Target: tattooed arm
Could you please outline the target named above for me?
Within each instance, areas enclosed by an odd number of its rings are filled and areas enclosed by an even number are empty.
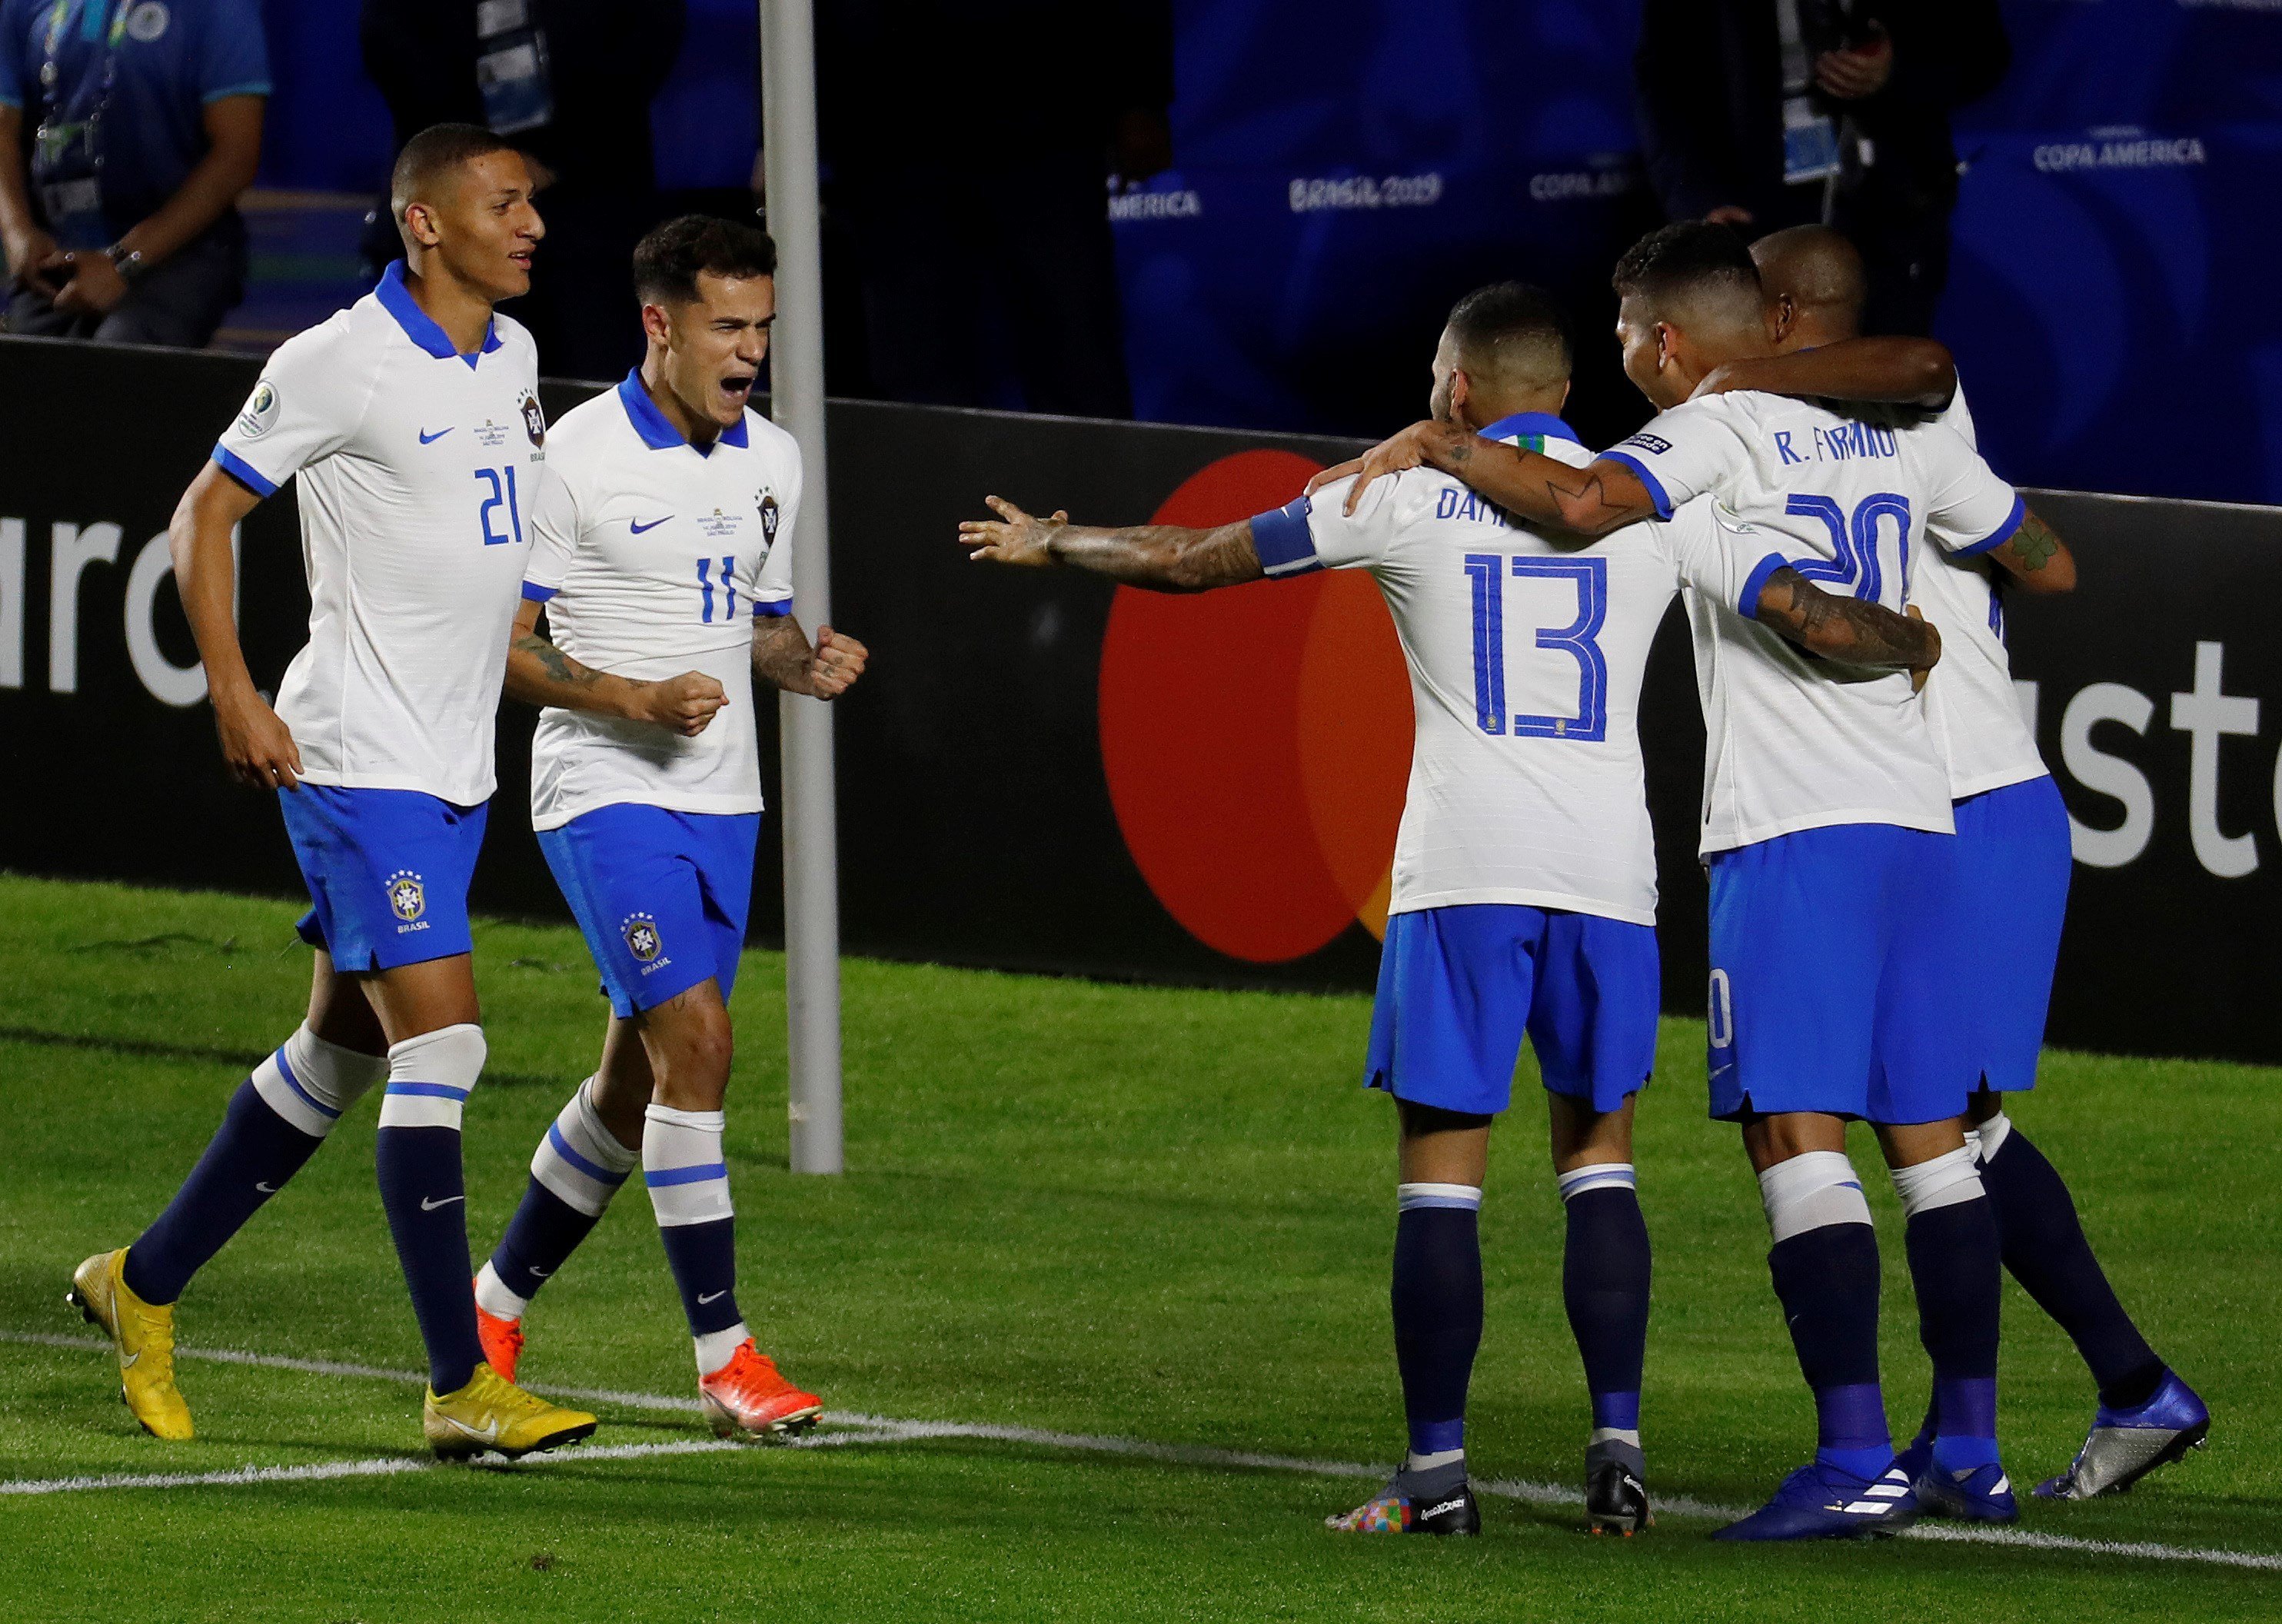
[[[2022,525],[2006,543],[1991,550],[1987,556],[2010,578],[2028,592],[2043,595],[2071,592],[2076,585],[2076,565],[2064,540],[2032,509],[2027,509]]]
[[[658,682],[633,680],[590,668],[570,657],[536,630],[540,603],[526,600],[520,606],[507,660],[506,693],[527,703],[584,711],[651,724],[689,737],[702,732],[727,701],[719,682],[695,671]]]
[[[1913,686],[1921,688],[1926,675],[1940,657],[1941,641],[1938,631],[1913,608],[1905,616],[1863,600],[1822,592],[1791,567],[1775,569],[1760,592],[1755,617],[1803,648],[1836,662],[1874,669],[1902,669],[1912,672]]]
[[[1346,511],[1352,516],[1366,486],[1380,476],[1426,465],[1454,477],[1512,514],[1541,529],[1562,532],[1589,540],[1657,515],[1655,502],[1636,474],[1623,463],[1603,458],[1582,469],[1501,441],[1487,439],[1454,424],[1422,420],[1374,447],[1362,456],[1325,470],[1309,481],[1309,492],[1352,473],[1355,478],[1347,498]]]
[[[959,538],[973,559],[1027,567],[1072,566],[1144,588],[1189,594],[1265,578],[1248,519],[1207,530],[1167,525],[1148,525],[1115,529],[1071,524],[1064,511],[1043,518],[993,495],[985,499],[1000,519],[962,521]]]
[[[862,642],[827,626],[820,626],[813,647],[793,616],[757,617],[753,630],[751,662],[755,675],[780,690],[827,700],[834,699],[852,686],[865,668],[869,651]]]
[[[1756,391],[1795,396],[1902,405],[1933,410],[1944,408],[1955,396],[1957,378],[1952,353],[1936,340],[1899,337],[1857,338],[1778,355],[1727,361],[1714,368],[1694,390],[1691,400],[1732,391]]]

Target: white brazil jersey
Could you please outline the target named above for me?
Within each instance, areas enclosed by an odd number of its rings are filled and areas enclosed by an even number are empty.
[[[478,353],[463,356],[406,291],[400,261],[369,296],[281,346],[213,455],[229,473],[262,497],[298,478],[299,518],[311,610],[308,641],[287,668],[275,707],[295,737],[307,780],[322,785],[422,791],[463,806],[485,801],[494,789],[494,724],[533,509],[545,492],[547,430],[538,398],[535,346],[521,325],[498,315]]]
[[[1932,541],[1914,568],[1912,598],[1941,631],[1944,650],[1923,692],[1928,717],[1948,767],[1951,794],[1957,800],[2043,776],[2048,773],[2014,689],[1994,567],[1980,556],[2010,539],[2009,530],[1983,538],[1979,546],[1952,549]],[[1974,424],[1960,389],[1933,423],[1975,444]]]
[[[582,664],[633,680],[653,680],[700,671],[720,681],[729,700],[702,733],[688,738],[653,726],[556,708],[542,710],[532,745],[532,824],[544,831],[606,804],[639,804],[692,813],[746,814],[763,810],[750,662],[753,620],[791,612],[790,540],[803,478],[798,450],[791,436],[750,410],[704,451],[685,440],[633,376],[566,414],[550,435],[555,476],[532,520],[533,542],[524,595],[546,602],[550,641]]]
[[[1586,547],[1556,545],[1455,480],[1424,468],[1374,481],[1350,518],[1342,512],[1352,481],[1341,480],[1253,524],[1267,573],[1277,578],[1325,567],[1368,570],[1389,606],[1411,676],[1416,727],[1413,763],[1394,854],[1391,913],[1471,904],[1524,904],[1653,925],[1657,903],[1656,866],[1635,719],[1647,652],[1678,584],[1662,526],[1636,524]],[[1484,432],[1580,467],[1592,459],[1558,417],[1525,413],[1492,425]]]
[[[1606,454],[1638,472],[1665,517],[1686,587],[1708,737],[1702,850],[1706,855],[1805,829],[1852,823],[1882,823],[1945,833],[1953,829],[1946,766],[1907,673],[1848,667],[1811,655],[1754,618],[1758,596],[1774,571],[1789,565],[1823,589],[1902,610],[1909,598],[1909,567],[1929,544],[1970,550],[2017,527],[2020,499],[1956,434],[1936,424],[1903,433],[1845,418],[1810,402],[1757,392],[1729,392],[1688,402],[1665,413]]]

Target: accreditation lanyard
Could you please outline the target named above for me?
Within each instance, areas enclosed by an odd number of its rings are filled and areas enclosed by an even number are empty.
[[[1800,0],[1775,0],[1781,45],[1783,90],[1784,180],[1792,184],[1823,182],[1838,173],[1840,166],[1836,121],[1814,102],[1812,63],[1801,24]]]
[[[68,247],[100,246],[108,238],[102,211],[100,130],[115,88],[118,49],[132,0],[79,0],[79,33],[100,50],[99,71],[79,73],[68,90],[59,90],[62,54],[74,17],[74,0],[53,0],[44,33],[40,73],[42,118],[35,136],[30,168],[50,231]],[[111,4],[116,7],[106,28],[103,15]]]

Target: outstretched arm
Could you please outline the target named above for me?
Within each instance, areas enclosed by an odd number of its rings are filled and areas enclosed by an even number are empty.
[[[584,711],[649,724],[689,737],[702,732],[727,700],[720,683],[704,673],[693,672],[660,681],[634,680],[590,668],[565,654],[535,629],[541,603],[526,599],[520,607],[508,653],[505,688],[510,696],[530,704]]]
[[[1265,579],[1249,519],[1211,529],[1148,525],[1114,529],[1072,524],[1061,510],[1044,517],[1032,516],[1001,498],[985,498],[1000,519],[962,521],[959,538],[974,559],[1025,567],[1071,566],[1145,588],[1185,594]]]
[[[1756,618],[1810,651],[1838,662],[1865,668],[1909,670],[1918,688],[1941,656],[1939,632],[1913,607],[1905,616],[1867,601],[1822,592],[1792,567],[1775,569],[1768,578],[1756,605]]]
[[[1945,346],[1931,339],[1895,337],[1857,338],[1775,356],[1731,361],[1715,367],[1695,389],[1690,399],[1734,391],[1752,391],[1796,396],[1912,406],[1935,411],[1946,407],[1954,397],[1957,381],[1953,358]]]
[[[2076,584],[2076,564],[2065,542],[2033,509],[2025,509],[2022,524],[2006,542],[1991,550],[1987,556],[2025,590],[2037,594],[2056,594],[2072,591]]]
[[[1346,476],[1355,475],[1344,508],[1352,516],[1366,487],[1378,477],[1426,465],[1455,478],[1508,511],[1538,527],[1593,540],[1635,522],[1657,517],[1657,504],[1635,473],[1623,463],[1604,458],[1581,468],[1444,423],[1422,420],[1373,447],[1361,457],[1324,470],[1309,480],[1309,493]]]

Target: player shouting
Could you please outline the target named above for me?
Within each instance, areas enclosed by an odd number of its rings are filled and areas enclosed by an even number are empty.
[[[2072,866],[2069,818],[2015,697],[2005,635],[2000,582],[2038,594],[2073,589],[2076,566],[2064,544],[2046,532],[2034,548],[1998,548],[1985,558],[1931,549],[1915,563],[1913,596],[1943,631],[1947,657],[1926,688],[1927,712],[1947,765],[1957,832],[1958,913],[1948,930],[1947,955],[1957,975],[1955,1017],[1972,1022],[1981,1079],[1969,1107],[1983,1184],[1996,1207],[2004,1265],[2071,1338],[2098,1384],[2100,1405],[2083,1448],[2068,1471],[2038,1485],[2038,1496],[2068,1500],[2120,1491],[2203,1441],[2210,1426],[2208,1407],[2151,1348],[2118,1301],[2084,1235],[2066,1182],[2004,1111],[2004,1093],[2034,1089]],[[1859,253],[1838,232],[1807,225],[1763,237],[1751,247],[1788,353],[1781,356],[1729,363],[1706,379],[1698,394],[1748,388],[1833,397],[1883,396],[1882,380],[1865,377],[1858,364],[1868,347],[1856,338],[1866,291]],[[1974,427],[1945,350],[1920,340],[1929,354],[1924,404],[1939,408],[1937,420],[1973,443]],[[1912,1449],[1929,1449],[1928,1433]]]
[[[1892,1533],[1917,1513],[1919,1480],[1896,1460],[1884,1415],[1876,1349],[1878,1259],[1867,1208],[1843,1148],[1847,1119],[1874,1123],[1909,1218],[1908,1251],[1937,1400],[1929,1470],[1989,1520],[2014,1514],[1994,1434],[1999,1273],[1995,1221],[1960,1123],[1974,1072],[1943,957],[1954,843],[1945,769],[1909,680],[1939,658],[1938,634],[1898,615],[1911,556],[1927,537],[1955,551],[2039,548],[2017,496],[1947,430],[1900,436],[1807,403],[1756,392],[1688,398],[1720,362],[1772,354],[1758,275],[1742,239],[1723,227],[1682,221],[1653,233],[1626,253],[1615,274],[1626,372],[1662,415],[1583,470],[1422,423],[1362,458],[1357,493],[1379,472],[1429,462],[1528,518],[1596,536],[1649,516],[1670,518],[1684,572],[1708,727],[1703,850],[1711,875],[1710,1079],[1713,1115],[1741,1123],[1774,1239],[1769,1265],[1820,1418],[1818,1451],[1760,1511],[1721,1531],[1730,1540],[1784,1540]],[[1860,648],[1837,660],[1807,661],[1792,646],[1797,630],[1834,615],[1851,624]],[[1850,594],[1797,596],[1810,580]]]
[[[275,789],[314,905],[299,928],[316,955],[308,1018],[236,1093],[221,1129],[170,1205],[130,1247],[89,1258],[74,1274],[74,1302],[115,1341],[127,1403],[149,1432],[188,1439],[193,1423],[172,1377],[173,1307],[190,1278],[301,1167],[364,1092],[385,1082],[376,1151],[380,1191],[431,1364],[423,1431],[439,1456],[523,1455],[588,1436],[596,1419],[524,1394],[485,1363],[469,1294],[460,1117],[486,1056],[472,972],[466,894],[493,786],[493,719],[526,552],[525,517],[544,489],[544,431],[532,340],[493,306],[526,291],[541,227],[524,159],[485,129],[443,124],[408,141],[392,172],[392,204],[407,253],[370,296],[283,346],[176,510],[171,531],[179,588],[206,671],[225,761],[242,781]],[[274,710],[254,686],[236,637],[233,528],[258,502],[296,477],[311,610],[309,641],[287,668]]]
[[[762,805],[752,675],[783,691],[832,700],[860,676],[867,652],[856,640],[820,626],[813,648],[791,614],[790,539],[801,491],[800,452],[788,434],[748,408],[775,315],[773,244],[753,227],[693,215],[657,227],[636,248],[633,273],[648,346],[642,364],[614,390],[572,409],[554,430],[555,474],[531,518],[534,539],[506,683],[513,696],[544,706],[533,744],[532,812],[543,851],[590,947],[612,1007],[599,1062],[537,1146],[524,1201],[474,1286],[485,1348],[495,1368],[515,1371],[528,1302],[592,1230],[622,1182],[640,1166],[686,1310],[706,1415],[724,1435],[762,1437],[812,1425],[821,1403],[784,1379],[750,1336],[735,1302],[733,1212],[722,1134],[733,1047],[728,1001],[743,944]],[[534,629],[543,605],[550,637]]]
[[[1401,1138],[1392,1306],[1410,1445],[1402,1467],[1380,1494],[1329,1523],[1348,1532],[1474,1533],[1480,1524],[1463,1448],[1466,1395],[1483,1320],[1478,1216],[1493,1117],[1505,1108],[1524,1035],[1536,1052],[1550,1107],[1554,1167],[1568,1217],[1564,1292],[1592,1393],[1587,1502],[1594,1526],[1634,1532],[1649,1522],[1639,1419],[1650,1266],[1630,1147],[1634,1100],[1653,1066],[1659,1006],[1655,860],[1634,719],[1646,657],[1681,573],[1665,527],[1640,524],[1586,544],[1518,520],[1430,469],[1374,485],[1353,501],[1337,483],[1277,510],[1207,532],[1159,525],[1106,531],[1034,517],[994,497],[1001,519],[961,524],[976,557],[1016,565],[1071,564],[1148,588],[1196,590],[1332,567],[1368,570],[1386,598],[1410,671],[1417,728],[1367,1065],[1367,1081],[1395,1096]],[[1571,358],[1554,313],[1536,291],[1510,283],[1472,293],[1455,308],[1434,356],[1435,421],[1573,472],[1592,459],[1561,420]],[[1851,648],[1849,618],[1831,603],[1806,634],[1828,653]],[[1803,605],[1824,601],[1801,582]]]

